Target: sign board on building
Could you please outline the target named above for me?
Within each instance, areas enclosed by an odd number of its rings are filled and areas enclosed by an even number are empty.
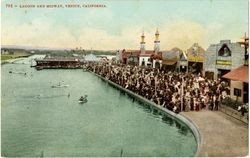
[[[188,56],[188,61],[191,62],[203,62],[204,61],[204,57],[202,56]]]
[[[216,60],[216,65],[231,65],[232,63],[232,61],[230,60]]]

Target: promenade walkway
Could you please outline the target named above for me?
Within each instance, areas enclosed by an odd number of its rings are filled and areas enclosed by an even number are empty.
[[[201,147],[200,152],[198,156],[203,157],[209,156],[210,157],[236,157],[234,156],[240,157],[248,155],[248,125],[225,114],[219,111],[210,111],[205,110],[197,112],[182,112],[182,114],[191,119],[198,127],[202,137]]]

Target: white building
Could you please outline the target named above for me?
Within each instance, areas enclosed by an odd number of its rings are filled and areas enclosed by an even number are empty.
[[[141,36],[140,49],[139,62],[139,66],[152,66],[154,68],[161,68],[162,64],[162,52],[160,52],[160,47],[159,32],[157,28],[155,35],[154,48],[154,50],[146,50],[145,47],[145,43],[144,39],[145,39],[144,31]]]

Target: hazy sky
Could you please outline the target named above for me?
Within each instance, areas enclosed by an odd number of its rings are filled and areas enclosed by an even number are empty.
[[[248,30],[248,0],[127,0],[112,1],[104,0],[105,1],[61,0],[5,0],[1,2],[2,16],[2,45],[10,45],[69,48],[81,47],[85,49],[103,49],[107,50],[114,49],[139,49],[140,36],[143,29],[145,33],[146,49],[153,49],[154,34],[157,26],[159,30],[161,45],[161,50],[166,50],[175,47],[186,49],[190,47],[193,43],[198,42],[205,50],[212,43],[217,43],[223,39],[230,39],[237,42]],[[18,6],[26,4],[38,5],[41,4],[81,4],[105,4],[106,8],[60,8],[62,9],[54,8],[21,8]],[[6,4],[18,5],[16,8],[6,8]]]

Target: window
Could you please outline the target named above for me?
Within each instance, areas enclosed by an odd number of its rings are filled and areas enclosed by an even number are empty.
[[[241,95],[241,90],[236,88],[234,88],[234,95],[240,97]]]
[[[145,61],[143,57],[142,66],[145,66]]]
[[[221,48],[220,48],[218,52],[218,56],[223,56],[224,57],[231,56],[231,51],[226,44],[223,44]]]

